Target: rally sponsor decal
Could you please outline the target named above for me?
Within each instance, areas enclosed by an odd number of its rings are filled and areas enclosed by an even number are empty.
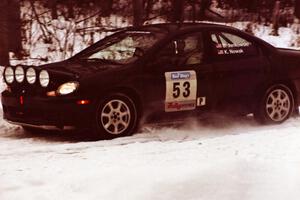
[[[184,102],[172,102],[166,103],[165,107],[166,111],[171,112],[181,111],[186,110],[194,110],[196,106],[195,101],[189,101],[191,102],[186,101]]]
[[[190,79],[191,75],[191,73],[189,72],[171,72],[171,79],[174,80],[179,80]]]
[[[197,106],[199,107],[207,105],[206,104],[206,97],[198,97],[197,100]]]

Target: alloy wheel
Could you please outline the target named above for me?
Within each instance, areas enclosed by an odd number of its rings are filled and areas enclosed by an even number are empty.
[[[282,121],[289,115],[291,107],[291,102],[290,97],[285,90],[281,89],[275,89],[267,96],[266,103],[266,112],[269,118],[275,122],[279,122]]]
[[[123,133],[129,127],[131,118],[131,115],[129,107],[124,101],[118,99],[114,99],[109,101],[104,105],[100,115],[101,123],[104,129],[109,133],[114,135],[118,135]]]

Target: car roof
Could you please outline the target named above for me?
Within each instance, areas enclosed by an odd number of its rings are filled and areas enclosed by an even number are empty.
[[[145,30],[145,31],[153,29],[165,30],[169,33],[180,33],[188,31],[191,31],[199,29],[218,29],[230,31],[241,34],[258,42],[272,49],[274,49],[274,47],[270,44],[259,38],[255,37],[252,35],[243,31],[233,27],[211,22],[186,22],[182,23],[164,23],[156,24],[146,25],[139,27],[131,29],[132,30]]]
[[[275,48],[274,47],[261,39],[253,36],[240,30],[236,28],[220,24],[215,23],[197,22],[193,23],[189,22],[185,22],[183,23],[164,23],[145,25],[137,27],[129,26],[131,27],[125,27],[117,29],[115,33],[118,34],[123,33],[127,31],[133,31],[131,32],[138,31],[161,31],[165,32],[172,37],[174,35],[183,33],[199,29],[207,29],[212,28],[216,29],[231,30],[235,32],[243,33],[245,35],[265,46],[272,50]],[[86,50],[84,50],[72,57],[75,57],[82,54]],[[95,45],[103,40],[101,40],[94,44]]]
[[[138,27],[130,27],[127,29],[132,30],[145,30],[158,29],[165,30],[169,32],[178,31],[182,31],[195,29],[206,28],[221,28],[229,30],[239,30],[237,29],[232,27],[214,23],[198,22],[193,23],[191,22],[186,22],[182,23],[163,23],[146,25]]]

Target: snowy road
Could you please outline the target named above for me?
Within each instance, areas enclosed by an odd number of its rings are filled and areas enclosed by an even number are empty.
[[[39,199],[65,199],[111,199],[148,200],[159,199],[163,200],[174,199],[186,200],[193,199],[217,200],[279,199],[300,199],[300,119],[292,119],[283,125],[275,126],[258,126],[250,117],[233,122],[225,122],[208,125],[193,123],[174,129],[170,128],[151,129],[135,136],[110,141],[84,142],[74,141],[71,136],[48,135],[31,135],[4,123],[0,127],[0,200]]]

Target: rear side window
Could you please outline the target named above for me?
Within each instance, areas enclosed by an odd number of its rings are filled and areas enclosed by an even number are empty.
[[[212,32],[210,35],[212,43],[213,53],[219,57],[224,56],[230,57],[231,56],[254,56],[258,55],[258,50],[256,46],[251,42],[237,35],[229,33],[223,32]]]

